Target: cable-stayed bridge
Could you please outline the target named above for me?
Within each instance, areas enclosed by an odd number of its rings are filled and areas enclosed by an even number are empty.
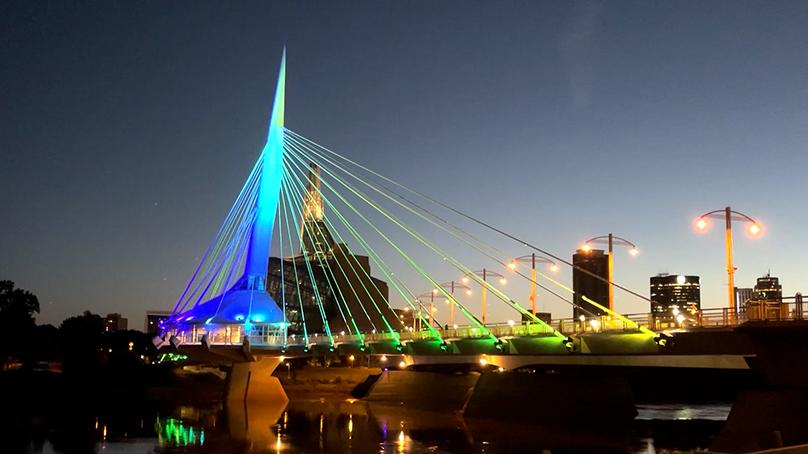
[[[266,143],[221,226],[162,327],[166,345],[241,350],[247,358],[329,354],[403,355],[405,364],[444,364],[478,362],[513,369],[537,364],[746,369],[754,352],[734,335],[734,328],[751,319],[802,320],[802,300],[780,306],[775,317],[748,314],[724,309],[700,311],[663,319],[646,314],[622,315],[607,303],[582,294],[573,299],[574,290],[534,264],[575,268],[629,296],[651,303],[646,296],[577,266],[558,255],[377,172],[284,126],[286,60],[283,52]],[[578,319],[549,319],[537,311],[537,291],[576,308]],[[529,252],[533,266],[526,272],[517,267],[502,241]],[[508,277],[529,284],[530,297],[517,297],[501,285]],[[492,323],[486,312],[505,307],[515,320]],[[462,296],[478,288],[482,297],[479,311]],[[446,282],[446,273],[463,278]]]

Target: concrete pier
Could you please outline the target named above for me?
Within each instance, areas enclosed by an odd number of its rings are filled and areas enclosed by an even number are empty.
[[[226,391],[226,399],[228,403],[235,402],[253,402],[257,401],[268,402],[288,402],[288,398],[279,380],[271,375],[281,362],[280,357],[258,357],[257,361],[247,362],[234,362],[228,375]]]

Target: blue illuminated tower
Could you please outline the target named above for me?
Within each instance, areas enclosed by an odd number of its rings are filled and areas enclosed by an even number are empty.
[[[267,291],[266,286],[268,263],[273,232],[283,176],[284,140],[285,66],[286,55],[285,48],[281,61],[266,143],[259,158],[260,162],[254,210],[249,229],[243,273],[232,286],[219,294],[186,310],[176,310],[171,320],[173,326],[188,325],[217,325],[237,324],[244,325],[244,332],[248,332],[253,324],[266,324],[281,328],[285,320],[284,313]],[[221,266],[208,281],[208,288],[221,274]],[[238,258],[229,262],[231,267],[238,263]],[[236,254],[236,250],[229,253]]]

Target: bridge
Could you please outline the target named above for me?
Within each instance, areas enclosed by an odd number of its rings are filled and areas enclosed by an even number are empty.
[[[804,309],[800,294],[788,301],[721,309],[687,310],[671,314],[619,314],[610,302],[596,300],[574,290],[536,267],[537,262],[574,269],[626,295],[651,303],[650,299],[610,279],[598,275],[536,245],[381,174],[284,126],[286,58],[284,49],[265,144],[236,199],[164,324],[158,344],[192,352],[220,352],[234,364],[272,358],[261,367],[270,372],[284,357],[337,354],[400,355],[400,367],[477,363],[502,370],[540,365],[643,367],[750,370],[749,358],[760,353],[737,333],[739,329],[769,321],[780,323],[802,322]],[[575,308],[578,318],[551,319],[537,312],[537,289]],[[509,275],[530,285],[528,300],[511,295],[492,278],[506,279],[494,269],[509,270]],[[531,251],[532,266],[529,271],[519,269],[508,253],[490,235]],[[488,323],[486,315],[497,304],[519,316],[505,323]],[[481,291],[482,303],[479,312],[460,296],[473,285]],[[488,263],[490,267],[479,270],[453,252],[452,243],[475,255],[474,264]],[[437,318],[435,301],[443,301],[448,307],[448,318]],[[447,272],[462,276],[462,280],[443,282]],[[402,243],[404,237],[420,250],[417,254]],[[404,308],[393,308],[390,290]],[[372,276],[371,266],[383,274],[384,280]],[[425,294],[413,288],[430,288]],[[249,381],[250,372],[239,373]]]

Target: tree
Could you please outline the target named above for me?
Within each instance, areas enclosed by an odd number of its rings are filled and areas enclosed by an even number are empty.
[[[22,289],[16,288],[14,282],[3,279],[0,283],[0,359],[6,360],[10,357],[22,358],[27,351],[27,346],[35,327],[34,313],[39,313],[40,308],[38,298],[30,292]]]

